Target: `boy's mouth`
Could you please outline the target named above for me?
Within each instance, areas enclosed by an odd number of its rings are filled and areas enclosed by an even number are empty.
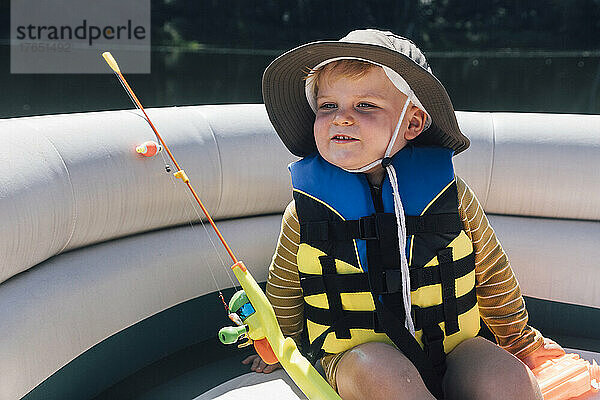
[[[358,139],[353,138],[349,136],[339,134],[332,137],[331,140],[337,143],[347,143],[351,142],[358,141]]]

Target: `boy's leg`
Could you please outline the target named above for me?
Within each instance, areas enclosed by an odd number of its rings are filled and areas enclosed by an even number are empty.
[[[426,400],[436,400],[426,388],[416,368],[404,355],[392,346],[382,343],[371,342],[360,345],[346,352],[337,364],[336,379],[338,393],[344,400],[361,399],[375,400],[379,399]]]
[[[538,384],[530,370],[518,359],[492,342],[480,337],[476,337],[465,341],[458,345],[447,357],[447,369],[443,383],[446,400],[499,399],[542,400],[542,396]]]

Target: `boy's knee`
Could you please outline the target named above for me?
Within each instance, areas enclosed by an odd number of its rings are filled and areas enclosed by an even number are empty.
[[[461,397],[464,399],[510,399],[535,400],[542,400],[541,394],[535,378],[531,375],[529,369],[523,364],[518,361],[508,368],[486,371],[480,374],[480,379],[470,381],[469,397]]]
[[[433,399],[426,390],[418,372],[412,364],[403,354],[393,347],[384,343],[373,343],[359,345],[346,353],[338,366],[336,377],[339,393],[344,398],[364,398],[368,395],[372,399],[402,398],[407,399]],[[402,392],[402,397],[398,396]]]
[[[462,365],[455,365],[447,371],[444,381],[444,387],[447,399],[451,400],[456,399],[466,400],[473,399],[509,399],[532,400],[543,400],[535,378],[529,369],[520,361],[507,353],[498,357],[492,357],[480,359],[475,358],[462,360]],[[485,344],[474,342],[470,344],[470,350],[479,349],[485,351]],[[466,363],[463,361],[472,361]]]
[[[379,369],[385,368],[379,355],[395,350],[392,347],[382,343],[366,343],[357,346],[346,353],[340,361],[338,368],[338,383],[340,379],[339,375],[342,374],[349,378],[358,385],[367,384],[375,377],[381,376]],[[365,371],[370,371],[370,374],[365,374]]]
[[[351,357],[355,368],[360,371],[362,376],[369,375],[376,375],[382,377],[392,374],[410,377],[415,374],[419,375],[416,369],[412,364],[402,353],[392,346],[384,343],[374,342],[370,342],[358,346],[352,349],[347,356]],[[365,374],[365,371],[372,371],[374,374]]]

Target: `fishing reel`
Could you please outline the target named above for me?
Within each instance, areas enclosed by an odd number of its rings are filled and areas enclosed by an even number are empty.
[[[257,353],[266,364],[276,364],[278,360],[271,347],[271,346],[259,327],[260,323],[256,317],[256,311],[247,296],[244,290],[240,290],[233,295],[230,301],[229,306],[230,312],[229,317],[236,326],[230,326],[220,329],[218,334],[220,341],[224,344],[232,344],[237,342],[239,348],[246,347],[253,344]]]

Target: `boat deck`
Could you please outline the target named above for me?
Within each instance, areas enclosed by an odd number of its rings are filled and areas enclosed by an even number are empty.
[[[264,400],[269,399],[288,400],[307,399],[283,370],[278,370],[270,374],[248,372],[248,366],[242,365],[240,361],[253,352],[250,350],[234,351],[215,345],[211,351],[205,344],[191,347],[151,365],[105,391],[94,400],[120,399],[155,400],[167,398],[202,400],[216,399],[223,400],[232,400],[242,398],[249,400]],[[600,352],[570,349],[566,351],[576,353],[586,360],[600,360]],[[600,400],[600,393],[589,393],[575,399],[577,400]],[[202,363],[198,360],[206,359],[206,352],[215,352],[212,362]]]

